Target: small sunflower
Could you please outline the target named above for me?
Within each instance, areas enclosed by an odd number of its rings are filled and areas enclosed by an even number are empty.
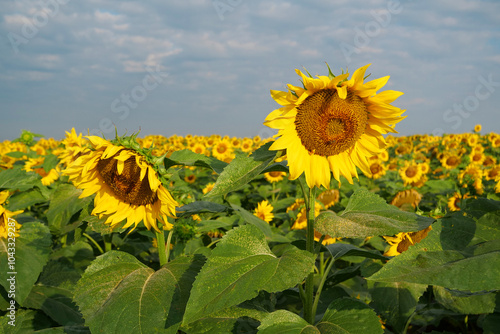
[[[441,165],[447,169],[453,169],[458,167],[461,162],[461,158],[458,154],[452,153],[445,153],[441,159],[440,158]]]
[[[476,124],[474,127],[474,132],[478,133],[480,132],[482,128],[481,124]]]
[[[283,179],[286,174],[285,172],[275,171],[270,172],[264,173],[264,176],[267,181],[271,183],[279,182],[279,181],[283,180]]]
[[[399,208],[401,208],[406,205],[410,205],[414,208],[416,208],[420,202],[422,198],[422,196],[417,190],[413,189],[407,189],[409,190],[405,190],[398,192],[391,202],[391,205],[393,205]]]
[[[213,183],[208,183],[203,189],[202,191],[204,195],[205,194],[206,194],[212,190],[215,184],[216,183],[211,182]]]
[[[393,237],[384,236],[383,238],[388,242],[390,246],[389,250],[384,253],[384,256],[396,256],[407,250],[411,246],[419,242],[426,237],[429,231],[433,229],[431,224],[430,226],[423,230],[416,232],[402,232]]]
[[[317,79],[304,75],[301,71],[295,70],[302,79],[303,87],[288,85],[288,92],[278,91],[271,91],[272,98],[283,107],[275,110],[268,115],[264,124],[279,131],[277,135],[279,138],[271,145],[270,150],[287,150],[288,163],[290,170],[290,179],[297,179],[303,172],[309,188],[323,186],[328,189],[330,185],[331,171],[337,181],[342,174],[352,184],[352,176],[357,177],[356,167],[360,168],[365,174],[369,173],[368,157],[381,153],[385,150],[386,143],[381,134],[395,133],[394,125],[403,119],[401,114],[405,111],[389,105],[403,93],[390,90],[376,94],[388,81],[389,76],[364,83],[367,65],[354,72],[352,78],[347,80],[349,73],[335,76],[329,70],[329,76],[318,76]]]
[[[323,192],[318,196],[317,195],[317,200],[322,203],[323,203],[325,209],[327,209],[334,205],[339,201],[340,195],[339,190],[337,189],[330,189]]]
[[[191,174],[184,176],[184,181],[190,184],[193,184],[196,180],[196,175],[192,174]]]
[[[367,176],[373,179],[378,179],[385,175],[386,173],[387,168],[381,162],[381,161],[376,160],[371,162],[369,167],[370,171],[370,172]]]
[[[225,160],[232,155],[233,151],[233,149],[230,141],[228,140],[223,140],[225,139],[218,141],[212,148],[212,156],[213,156],[218,159],[223,161]]]
[[[254,211],[254,215],[268,223],[271,222],[274,217],[274,215],[272,212],[274,208],[273,207],[267,200],[263,200],[265,201],[260,202],[257,207]]]
[[[449,198],[447,203],[448,207],[451,211],[460,211],[460,205],[463,200],[467,198],[470,198],[469,194],[466,194],[462,195],[458,192],[453,195],[453,196]]]
[[[100,216],[107,215],[105,223],[114,227],[126,218],[127,222],[122,228],[127,228],[134,225],[133,230],[142,221],[149,230],[152,226],[156,231],[160,231],[157,225],[157,219],[166,227],[171,228],[171,224],[167,222],[167,217],[175,217],[175,208],[178,204],[163,185],[159,178],[151,157],[141,154],[147,151],[139,150],[137,142],[130,144],[135,137],[123,139],[118,139],[117,145],[97,136],[87,136],[93,148],[90,152],[77,158],[64,172],[77,187],[83,190],[81,198],[96,194],[92,214]]]
[[[422,171],[416,163],[412,162],[405,161],[405,165],[399,170],[399,173],[403,180],[405,185],[417,183],[422,177]]]
[[[3,207],[3,205],[7,200],[10,194],[9,191],[2,191],[0,194],[0,238],[7,239],[13,235],[9,235],[9,231],[13,231],[8,227],[14,227],[15,229],[14,233],[14,237],[19,237],[19,229],[23,226],[11,218],[23,212],[23,210],[20,210],[12,212]]]

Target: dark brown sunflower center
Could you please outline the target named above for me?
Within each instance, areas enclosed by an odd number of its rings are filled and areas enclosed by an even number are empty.
[[[297,115],[295,121],[296,130],[303,146],[310,152],[322,156],[333,156],[345,151],[352,147],[365,131],[368,117],[366,106],[362,99],[349,91],[345,99],[341,99],[335,89],[325,89],[317,92],[306,98],[297,108]]]
[[[381,168],[379,164],[373,164],[370,166],[370,170],[372,174],[376,174],[380,172],[381,170]]]
[[[446,160],[447,165],[452,166],[458,165],[458,159],[455,157],[451,157]]]
[[[406,171],[406,176],[410,178],[411,178],[417,175],[418,171],[416,166],[410,166]]]
[[[112,158],[100,160],[97,164],[97,170],[104,181],[112,190],[115,196],[117,196],[121,201],[135,205],[145,205],[155,203],[158,198],[156,193],[151,190],[147,173],[141,181],[140,179],[141,167],[137,165],[135,157],[129,157],[124,163],[124,168],[121,174],[118,174],[117,167],[118,161]]]

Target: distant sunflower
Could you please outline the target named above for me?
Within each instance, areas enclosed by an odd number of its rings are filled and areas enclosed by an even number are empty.
[[[232,155],[233,149],[230,141],[228,140],[219,140],[212,148],[212,156],[213,156],[218,159],[223,161]]]
[[[458,211],[460,210],[460,206],[462,201],[467,198],[470,198],[469,194],[466,194],[462,195],[458,192],[453,195],[453,196],[449,198],[447,203],[448,207],[451,211]]]
[[[406,205],[410,205],[414,208],[416,208],[420,202],[422,198],[422,196],[419,192],[414,189],[407,189],[409,190],[405,190],[398,192],[391,202],[391,205],[393,205],[399,208],[401,208],[405,206]]]
[[[23,212],[23,210],[20,210],[12,212],[3,207],[3,206],[10,194],[9,191],[2,191],[0,194],[0,238],[6,239],[10,237],[8,232],[13,230],[8,227],[15,227],[14,233],[14,237],[19,237],[19,229],[23,226],[16,221],[12,222],[11,218]]]
[[[453,169],[458,167],[461,162],[461,158],[458,154],[452,153],[445,153],[440,160],[441,163],[444,168],[449,169]]]
[[[480,132],[482,128],[481,124],[476,124],[474,127],[474,132],[480,133],[478,132]]]
[[[369,168],[370,172],[367,176],[373,179],[378,179],[385,175],[386,173],[387,168],[379,161],[376,160],[376,161],[371,162]]]
[[[175,208],[178,204],[162,184],[152,163],[147,161],[146,156],[137,152],[139,148],[125,147],[122,143],[115,144],[96,136],[87,136],[94,149],[89,153],[81,156],[74,161],[64,172],[77,187],[84,190],[79,198],[86,197],[96,193],[92,214],[100,216],[107,215],[105,224],[109,224],[113,227],[125,219],[127,219],[124,229],[134,225],[134,229],[142,221],[149,230],[152,226],[156,231],[160,231],[157,225],[157,220],[161,222],[165,228],[170,229],[172,225],[167,221],[167,217],[175,217]]]
[[[317,197],[317,201],[318,201],[324,204],[325,209],[327,209],[332,206],[336,204],[339,200],[340,196],[339,190],[337,189],[330,189],[323,192],[318,196]]]
[[[274,208],[273,207],[267,200],[263,200],[265,201],[260,202],[257,207],[254,211],[254,215],[268,223],[271,222],[274,217],[274,215],[272,212]]]
[[[405,185],[416,183],[420,180],[423,174],[421,168],[420,169],[417,163],[411,162],[406,161],[404,166],[399,170],[399,173],[403,180]]]
[[[384,239],[388,242],[390,246],[389,250],[384,253],[384,256],[396,256],[407,250],[410,246],[414,245],[419,242],[426,237],[429,231],[433,229],[431,224],[430,226],[423,230],[416,232],[402,232],[393,237],[384,236]]]
[[[286,174],[285,172],[275,171],[270,172],[264,173],[264,176],[267,181],[271,183],[278,182],[282,180]]]
[[[329,76],[318,76],[317,79],[305,75],[297,69],[297,74],[301,76],[303,86],[288,85],[288,92],[271,90],[272,98],[283,107],[275,110],[268,115],[264,124],[279,131],[277,135],[279,138],[271,145],[270,150],[287,150],[288,164],[290,168],[290,179],[295,180],[304,172],[309,188],[323,186],[329,189],[331,172],[337,181],[342,174],[351,184],[353,176],[358,177],[356,167],[360,168],[365,174],[369,174],[368,157],[384,152],[386,143],[382,135],[391,132],[395,133],[394,125],[403,119],[401,115],[405,110],[389,105],[403,93],[392,91],[376,92],[387,83],[389,76],[364,83],[367,65],[354,72],[352,78],[347,80],[349,73],[335,76],[329,70]]]

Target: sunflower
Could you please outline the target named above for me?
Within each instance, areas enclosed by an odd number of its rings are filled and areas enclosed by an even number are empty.
[[[499,176],[500,178],[500,165],[494,165],[494,166],[484,172],[485,179],[488,180],[496,180]]]
[[[212,148],[212,156],[213,156],[218,159],[223,161],[227,159],[227,158],[231,156],[233,151],[231,143],[229,140],[226,140],[222,139],[224,140],[219,140]]]
[[[474,151],[469,155],[470,161],[473,164],[479,165],[482,165],[486,157],[482,152],[476,152]]]
[[[279,181],[283,180],[283,179],[286,174],[285,172],[275,171],[270,172],[264,173],[264,176],[267,181],[271,183],[279,182]]]
[[[215,184],[216,183],[211,182],[213,183],[208,183],[203,189],[202,191],[204,195],[205,194],[206,194],[212,190]]]
[[[6,201],[10,194],[9,191],[2,191],[0,194],[0,238],[6,239],[13,236],[8,234],[13,230],[9,228],[14,227],[14,237],[19,237],[19,229],[23,226],[16,221],[12,217],[19,214],[23,212],[23,210],[20,210],[12,212],[4,208],[3,205]]]
[[[389,250],[384,253],[384,256],[396,256],[407,250],[411,246],[419,242],[426,237],[429,231],[432,230],[432,226],[430,225],[426,229],[416,232],[402,232],[393,237],[384,236],[383,238],[388,242],[390,246]]]
[[[240,148],[243,152],[247,153],[251,151],[252,151],[253,147],[253,140],[248,138],[245,138],[242,142],[240,146]]]
[[[447,169],[453,169],[458,167],[458,166],[461,162],[461,158],[458,154],[445,152],[440,160],[442,166],[446,168]]]
[[[295,180],[304,172],[309,188],[323,186],[329,189],[331,173],[338,182],[341,174],[352,184],[352,177],[358,177],[356,166],[366,174],[370,173],[367,158],[385,150],[386,143],[382,135],[391,132],[395,133],[393,126],[404,118],[400,115],[405,111],[389,105],[403,93],[392,91],[386,91],[376,95],[377,91],[385,85],[389,76],[364,83],[365,72],[369,64],[353,72],[352,78],[347,80],[349,73],[335,76],[329,70],[329,76],[319,76],[315,79],[296,70],[297,74],[302,78],[303,87],[288,85],[288,92],[271,90],[271,94],[274,100],[283,107],[275,110],[268,115],[264,123],[271,128],[278,129],[278,139],[271,145],[270,150],[280,150],[287,149],[288,164],[290,169],[290,179]]]
[[[167,222],[167,217],[175,217],[175,208],[178,204],[163,185],[158,176],[153,163],[153,158],[147,155],[147,150],[139,149],[134,136],[117,140],[117,145],[97,136],[87,136],[93,148],[90,152],[77,158],[64,172],[77,187],[84,190],[79,198],[86,197],[96,193],[92,214],[100,216],[107,215],[105,223],[114,227],[126,218],[127,222],[122,228],[127,228],[133,225],[135,230],[141,219],[149,230],[152,226],[158,233],[157,219],[166,227],[171,228],[171,224]]]
[[[385,175],[386,173],[387,168],[381,163],[381,161],[376,160],[371,162],[369,168],[370,172],[367,176],[370,178],[374,179],[378,179]]]
[[[453,195],[453,196],[449,198],[447,203],[448,207],[451,211],[459,211],[460,209],[460,205],[463,200],[467,198],[470,198],[469,194],[466,194],[462,195],[458,192]]]
[[[184,176],[184,181],[190,184],[193,184],[196,180],[196,175],[192,174],[191,174]]]
[[[419,192],[414,189],[407,189],[409,190],[405,190],[398,192],[391,202],[390,204],[400,208],[404,207],[406,205],[410,205],[414,208],[416,208],[420,202],[422,198],[422,196]]]
[[[323,192],[318,196],[317,195],[317,200],[323,204],[326,210],[327,209],[334,205],[339,201],[340,195],[339,190],[337,189],[330,189]]]
[[[263,200],[265,201],[260,202],[257,207],[254,211],[254,215],[268,223],[271,222],[274,217],[274,215],[272,212],[274,208],[273,207],[267,200]]]
[[[476,124],[474,127],[474,132],[480,133],[478,132],[480,132],[482,128],[481,124]]]
[[[421,178],[423,174],[421,169],[417,163],[405,161],[405,165],[401,168],[400,167],[399,173],[403,180],[405,185],[417,183]]]

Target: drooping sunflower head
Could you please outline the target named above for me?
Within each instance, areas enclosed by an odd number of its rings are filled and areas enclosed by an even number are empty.
[[[161,222],[164,227],[171,228],[171,224],[167,222],[167,217],[175,217],[175,208],[178,204],[163,185],[160,179],[156,162],[160,159],[148,154],[149,150],[140,148],[134,136],[119,138],[115,141],[111,142],[96,136],[87,136],[93,149],[89,153],[81,156],[74,161],[64,172],[77,187],[84,190],[79,197],[86,197],[95,194],[93,215],[108,216],[105,222],[113,227],[127,218],[127,222],[122,228],[127,228],[134,225],[134,229],[142,220],[148,229],[153,228],[159,232],[157,221]]]
[[[302,78],[303,87],[288,85],[288,92],[271,90],[271,95],[282,107],[271,112],[263,124],[278,130],[277,139],[269,149],[274,150],[287,150],[288,163],[290,170],[290,179],[296,179],[304,172],[309,187],[320,186],[330,187],[330,171],[337,181],[342,174],[352,184],[352,176],[357,177],[356,166],[366,174],[370,174],[367,158],[384,151],[386,143],[382,135],[391,132],[395,132],[394,125],[403,119],[401,115],[404,111],[389,104],[403,93],[392,91],[387,91],[377,94],[377,91],[385,85],[389,76],[364,83],[366,69],[369,64],[355,71],[350,80],[348,73],[336,76],[329,71],[329,76],[319,76],[315,79],[296,70],[297,74]]]

